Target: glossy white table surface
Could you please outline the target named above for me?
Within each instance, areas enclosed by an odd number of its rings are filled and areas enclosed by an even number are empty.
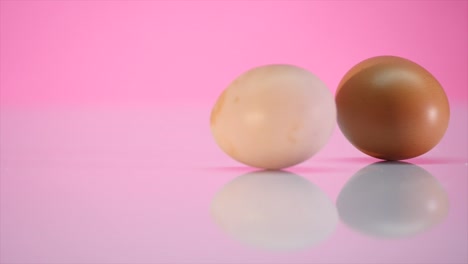
[[[468,212],[467,107],[453,106],[450,127],[441,143],[426,155],[406,161],[410,164],[382,163],[355,150],[337,128],[328,145],[316,156],[304,163],[281,172],[260,172],[231,160],[215,144],[209,132],[209,107],[126,108],[0,109],[0,263],[286,263],[468,263]]]

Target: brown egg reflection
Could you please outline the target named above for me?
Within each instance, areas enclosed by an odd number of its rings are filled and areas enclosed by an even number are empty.
[[[436,146],[443,136],[448,126],[449,118],[449,104],[445,93],[439,82],[426,69],[411,61],[403,58],[391,56],[381,56],[368,59],[354,66],[344,77],[340,83],[336,94],[337,114],[337,121],[342,132],[353,145],[366,154],[377,158],[389,160],[402,160],[422,155]]]
[[[340,193],[337,202],[338,213],[342,221],[352,228],[363,233],[374,236],[388,238],[395,238],[409,236],[425,231],[438,224],[447,216],[449,208],[449,202],[447,194],[437,180],[427,171],[418,166],[407,163],[397,162],[378,162],[370,165],[357,172],[346,184]]]

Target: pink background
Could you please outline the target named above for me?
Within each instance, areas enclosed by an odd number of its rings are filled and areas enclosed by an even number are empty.
[[[458,264],[468,262],[468,47],[468,1],[136,1],[0,1],[0,263],[258,263],[370,263],[425,263]],[[209,130],[209,112],[220,92],[240,73],[254,66],[271,63],[297,64],[315,73],[334,91],[340,79],[349,68],[365,58],[384,54],[397,55],[411,59],[428,69],[443,84],[451,103],[451,121],[446,134],[439,145],[425,155],[408,161],[427,170],[442,187],[450,202],[449,213],[441,223],[417,235],[391,240],[365,236],[340,222],[332,236],[315,247],[293,252],[270,252],[248,247],[231,238],[216,225],[210,214],[210,205],[215,194],[239,175],[256,170],[233,161],[216,146]],[[376,161],[355,149],[336,128],[330,141],[316,156],[288,170],[315,184],[334,203],[343,188],[357,171]],[[424,202],[432,197],[419,197]]]
[[[425,67],[442,83],[452,103],[467,103],[468,42],[467,1],[39,1],[2,1],[0,13],[0,88],[2,105],[60,105],[147,104],[151,105],[172,104],[211,104],[232,79],[249,68],[267,63],[290,63],[304,67],[315,73],[334,91],[340,79],[349,68],[367,57],[388,54],[402,56],[415,61]]]

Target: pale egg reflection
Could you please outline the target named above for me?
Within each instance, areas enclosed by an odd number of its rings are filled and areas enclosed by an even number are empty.
[[[338,216],[335,206],[329,197],[318,187],[302,177],[288,172],[278,171],[260,171],[239,176],[224,186],[213,199],[211,207],[212,216],[219,227],[233,238],[244,244],[252,247],[270,250],[294,250],[306,248],[317,244],[323,241],[333,233],[338,223]]]
[[[437,180],[429,172],[418,166],[412,164],[400,162],[379,162],[370,165],[360,170],[349,180],[341,191],[337,200],[337,207],[341,220],[353,229],[368,235],[384,238],[394,238],[405,237],[420,233],[427,230],[441,222],[447,216],[449,209],[449,202],[447,194]]]

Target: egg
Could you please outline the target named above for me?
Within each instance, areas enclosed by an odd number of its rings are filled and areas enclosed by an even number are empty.
[[[216,225],[230,237],[247,246],[258,249],[281,251],[299,250],[320,244],[333,234],[338,224],[338,213],[332,200],[320,188],[301,176],[292,173],[280,171],[258,171],[242,175],[227,183],[214,197],[211,204],[211,214]]]
[[[399,238],[411,236],[428,230],[440,223],[447,217],[449,210],[449,201],[448,194],[434,176],[424,169],[412,164],[400,162],[379,162],[367,166],[357,172],[344,186],[337,199],[337,207],[340,218],[343,222],[356,231],[372,236],[384,238]]]
[[[448,127],[450,111],[447,97],[441,85],[434,76],[421,66],[409,60],[394,56],[379,56],[362,61],[347,72],[341,81],[336,92],[337,122],[343,134],[355,147],[367,155],[386,160],[400,160],[412,158],[426,153],[439,143]]]
[[[220,95],[212,110],[210,121],[211,131],[217,144],[224,152],[235,160],[250,166],[268,169],[279,169],[292,166],[306,160],[318,152],[326,143],[330,137],[336,122],[336,109],[332,93],[318,77],[303,68],[291,65],[278,65],[261,66],[247,71],[234,80]]]

